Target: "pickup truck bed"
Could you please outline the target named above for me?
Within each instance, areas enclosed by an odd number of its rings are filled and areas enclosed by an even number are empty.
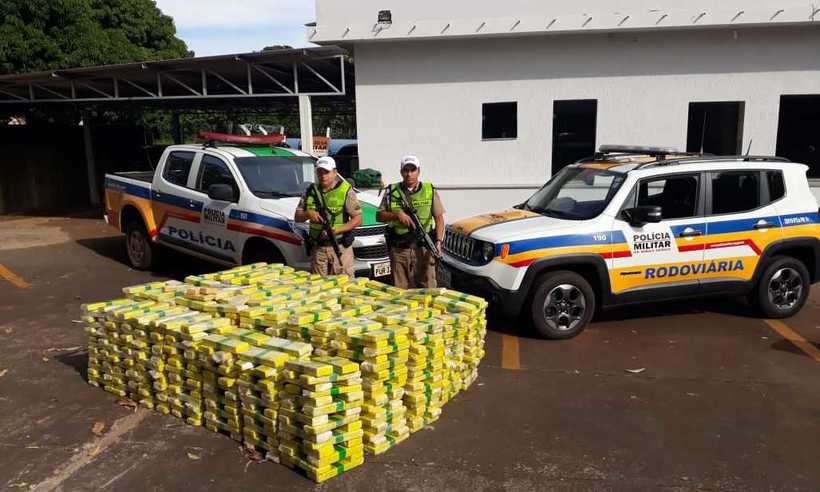
[[[150,184],[153,180],[154,175],[154,171],[133,171],[129,172],[118,172],[112,174],[115,176],[123,177],[145,182]]]

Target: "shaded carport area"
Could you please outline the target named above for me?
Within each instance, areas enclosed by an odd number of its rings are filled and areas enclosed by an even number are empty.
[[[191,141],[195,135],[183,133],[179,115],[187,112],[298,115],[299,127],[287,130],[307,137],[301,139],[302,149],[312,149],[314,114],[353,114],[353,71],[346,51],[336,46],[300,49],[284,49],[242,54],[132,63],[0,76],[0,121],[16,123],[0,126],[0,171],[5,177],[0,183],[0,214],[16,212],[59,212],[65,209],[100,204],[102,180],[105,173],[124,170],[150,169],[151,161],[143,150],[151,144],[150,130],[130,124],[127,115],[150,111],[167,111],[171,116],[173,142]]]

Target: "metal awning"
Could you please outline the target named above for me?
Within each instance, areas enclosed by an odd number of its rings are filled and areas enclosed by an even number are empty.
[[[0,76],[0,104],[143,101],[271,98],[310,96],[342,96],[346,94],[345,66],[347,51],[335,46],[313,48],[287,49],[229,55],[142,62]]]

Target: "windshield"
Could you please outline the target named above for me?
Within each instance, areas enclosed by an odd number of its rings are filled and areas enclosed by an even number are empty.
[[[314,182],[314,159],[310,157],[294,156],[267,156],[263,157],[246,157],[236,158],[235,162],[252,193],[261,198],[276,198],[301,196],[310,184]]]
[[[523,204],[521,208],[552,217],[573,220],[587,220],[598,216],[606,207],[626,178],[626,174],[613,172],[602,169],[570,166],[563,169],[537,192]]]

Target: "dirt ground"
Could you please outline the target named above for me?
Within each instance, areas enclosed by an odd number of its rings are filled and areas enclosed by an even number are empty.
[[[155,272],[135,272],[126,265],[122,236],[96,218],[4,218],[0,222],[0,436],[0,489],[7,490],[302,490],[314,488],[337,490],[817,490],[820,485],[820,288],[815,289],[806,308],[795,318],[772,324],[751,316],[743,303],[725,300],[659,305],[604,313],[580,337],[559,343],[534,339],[514,320],[492,320],[478,382],[446,406],[441,420],[380,457],[368,457],[364,465],[319,487],[279,464],[250,462],[230,439],[145,410],[136,411],[117,405],[115,397],[85,383],[85,337],[79,320],[81,303],[117,297],[124,286],[220,269],[211,264],[169,253]]]

